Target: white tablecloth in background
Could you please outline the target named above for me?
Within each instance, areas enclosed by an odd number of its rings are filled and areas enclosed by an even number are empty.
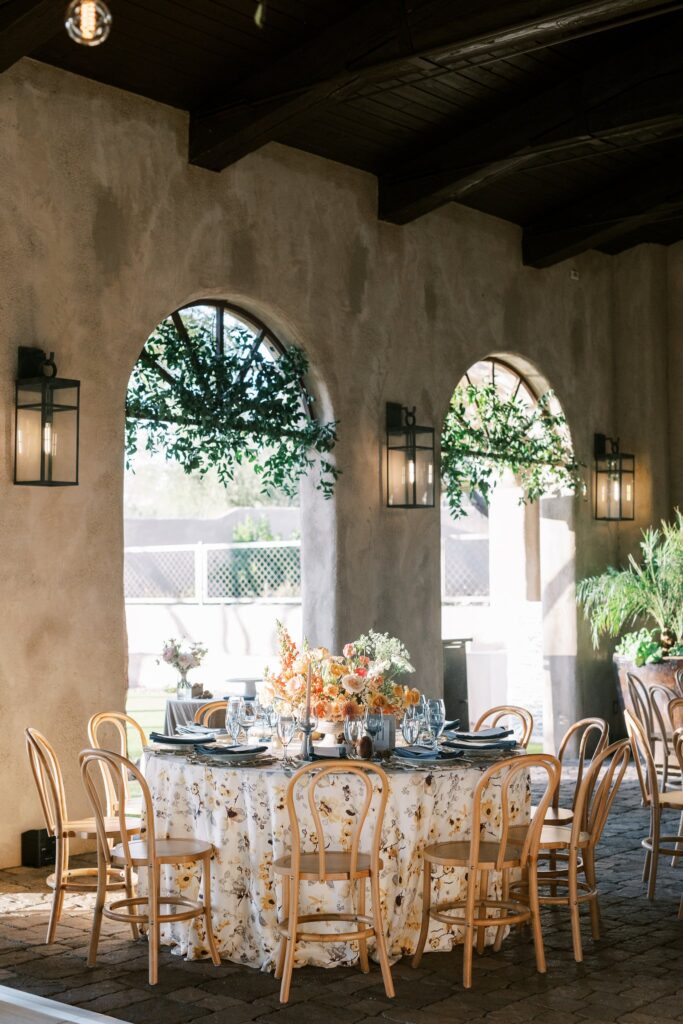
[[[212,862],[212,894],[214,929],[222,958],[264,969],[271,969],[278,944],[276,923],[282,900],[281,881],[272,872],[272,861],[291,851],[285,796],[288,780],[279,764],[268,768],[227,768],[188,764],[183,757],[170,754],[147,754],[144,771],[152,792],[158,837],[195,837],[210,841],[217,851]],[[381,852],[383,864],[380,882],[389,953],[394,958],[414,952],[420,930],[422,849],[430,843],[469,838],[472,795],[481,771],[465,767],[424,772],[390,771],[390,792],[384,819]],[[343,846],[360,792],[360,779],[339,775],[322,782],[318,790],[329,810],[328,825],[333,848]],[[349,883],[301,883],[301,903],[308,911],[349,909]],[[201,919],[164,926],[161,940],[176,947],[177,952],[192,959],[208,956]],[[297,950],[297,965],[308,963],[324,966],[352,963],[357,957],[357,948],[348,944],[304,943]],[[439,873],[434,882],[434,897],[440,901],[465,898],[465,871],[460,869]],[[168,865],[161,886],[192,897],[198,892],[198,870]],[[511,794],[512,823],[528,822],[531,802],[529,779],[521,774]],[[494,784],[483,806],[486,837],[496,839],[500,834],[500,787]],[[444,925],[433,921],[425,951],[448,949],[461,937],[455,929],[449,934]],[[310,818],[304,795],[298,811],[306,829]],[[500,876],[490,873],[490,892],[499,892]],[[365,828],[366,837],[377,812],[373,801]],[[493,941],[495,929],[488,929],[487,941]]]

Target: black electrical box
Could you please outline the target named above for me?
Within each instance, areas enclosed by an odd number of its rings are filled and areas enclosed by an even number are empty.
[[[21,860],[22,866],[38,868],[54,864],[56,855],[56,841],[54,836],[50,836],[46,829],[35,829],[21,833]]]

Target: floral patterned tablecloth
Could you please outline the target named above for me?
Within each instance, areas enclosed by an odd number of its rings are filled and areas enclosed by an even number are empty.
[[[278,944],[276,924],[281,905],[281,880],[272,873],[272,861],[290,852],[290,832],[285,800],[289,779],[279,764],[264,768],[227,768],[188,763],[183,756],[147,753],[144,771],[153,796],[157,837],[193,837],[211,841],[216,851],[211,864],[214,932],[223,958],[267,970],[272,968]],[[481,773],[478,768],[465,767],[411,772],[397,770],[389,772],[390,790],[382,831],[381,856],[384,865],[381,874],[382,907],[390,955],[394,959],[413,952],[420,934],[422,849],[432,842],[469,839],[472,795]],[[339,775],[322,782],[317,793],[322,799],[328,848],[343,848],[361,794],[356,777]],[[176,953],[195,959],[208,956],[202,919],[163,926],[162,941],[175,947]],[[349,908],[349,883],[301,884],[301,906],[308,912]],[[356,961],[356,944],[307,943],[298,947],[296,963],[330,967]],[[166,866],[161,888],[192,897],[199,891],[199,872],[185,866]],[[435,898],[441,901],[461,899],[465,894],[465,871],[457,869],[441,872],[433,881]],[[500,837],[501,790],[494,782],[483,805],[482,831],[491,839]],[[522,772],[511,792],[512,822],[528,822],[531,802],[529,781]],[[462,935],[433,920],[426,950],[448,950]],[[312,833],[305,795],[300,786],[299,810],[303,833]],[[373,800],[363,836],[369,835],[377,816]],[[498,892],[500,876],[490,873],[490,893]],[[496,931],[489,928],[486,941],[492,941]]]

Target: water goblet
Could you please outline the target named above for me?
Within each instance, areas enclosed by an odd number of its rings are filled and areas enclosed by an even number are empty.
[[[365,730],[370,737],[373,745],[373,753],[374,755],[375,742],[377,737],[382,730],[383,726],[383,712],[381,708],[376,709],[366,709],[364,720]]]
[[[364,724],[362,718],[355,716],[349,716],[344,719],[343,731],[345,740],[349,749],[350,756],[354,759],[358,759],[358,745],[364,733]]]
[[[407,709],[403,717],[401,725],[401,730],[405,741],[408,746],[412,746],[417,742],[421,729],[423,720],[421,715],[412,713],[416,709]]]
[[[298,724],[296,719],[292,714],[286,715],[282,714],[278,716],[277,725],[277,734],[283,746],[284,750],[283,758],[282,762],[283,766],[288,766],[292,763],[288,756],[288,747],[298,728]]]
[[[427,703],[427,722],[431,736],[433,749],[438,749],[438,740],[444,728],[445,722],[445,706],[443,700],[437,699],[430,699]]]
[[[237,744],[242,727],[241,725],[240,718],[236,715],[228,715],[226,718],[226,727],[228,734],[232,737],[233,744]]]
[[[258,717],[258,705],[256,701],[244,701],[241,706],[239,720],[245,733],[245,743],[249,743],[249,730],[256,724]]]

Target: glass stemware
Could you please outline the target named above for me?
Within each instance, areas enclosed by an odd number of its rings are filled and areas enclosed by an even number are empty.
[[[269,731],[268,736],[263,738],[272,741],[274,730],[276,729],[278,718],[278,714],[274,705],[268,705],[261,708],[263,719]]]
[[[432,740],[432,745],[435,750],[439,747],[438,740],[444,728],[445,722],[445,705],[443,700],[439,699],[429,699],[427,702],[427,722]]]
[[[365,730],[372,740],[374,754],[375,742],[377,737],[382,730],[383,726],[383,711],[380,709],[367,709],[365,713],[364,721]]]
[[[292,715],[279,715],[277,722],[277,734],[284,748],[284,754],[282,763],[286,766],[292,763],[288,756],[288,747],[298,728],[298,724],[296,718]]]
[[[416,712],[417,708],[409,708],[404,714],[401,725],[401,730],[405,741],[408,746],[412,746],[417,742],[423,723],[422,715]]]
[[[242,728],[240,718],[238,715],[234,715],[228,714],[226,718],[226,728],[228,733],[231,737],[234,745],[238,742],[239,736]]]
[[[240,714],[239,721],[245,733],[245,743],[249,743],[249,730],[256,724],[258,717],[258,705],[256,701],[243,701],[240,710]]]
[[[362,718],[349,716],[344,719],[343,731],[345,740],[350,749],[350,756],[354,759],[359,759],[358,746],[364,733],[365,726]]]

